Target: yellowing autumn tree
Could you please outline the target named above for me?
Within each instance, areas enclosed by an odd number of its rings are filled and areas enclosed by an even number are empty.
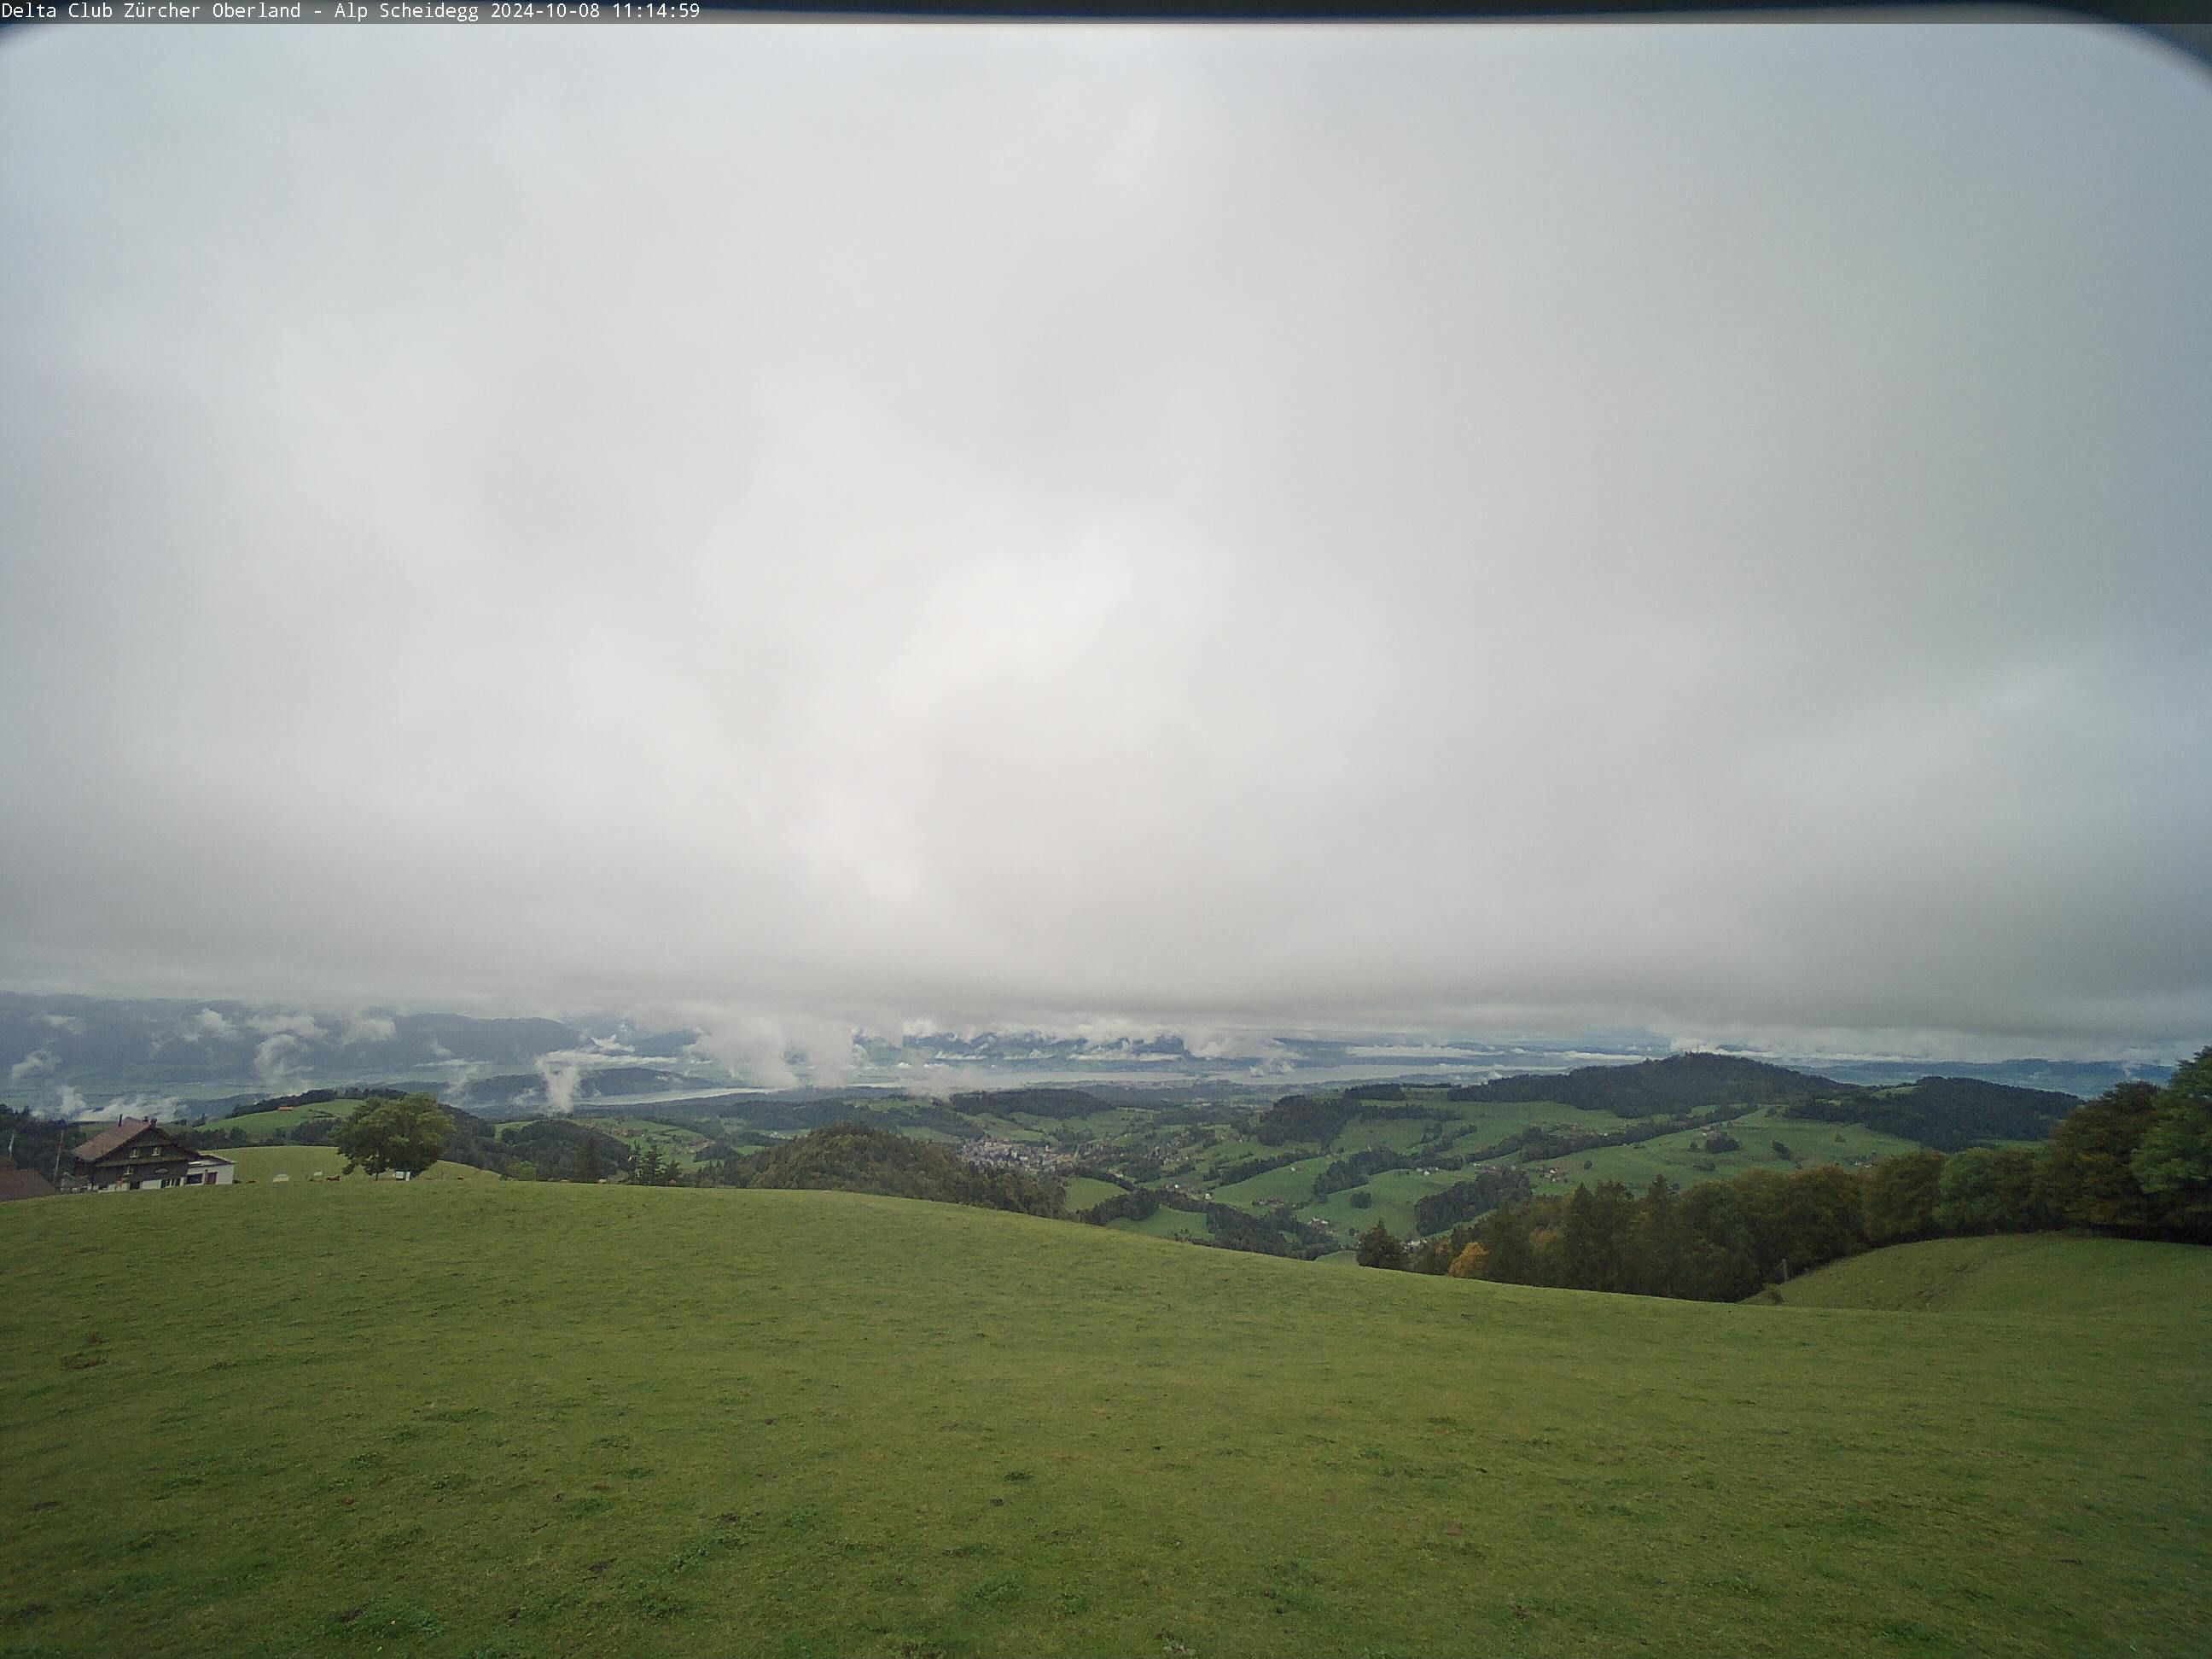
[[[1460,1279],[1479,1279],[1482,1277],[1489,1252],[1480,1241],[1469,1243],[1449,1264],[1447,1270],[1449,1276]]]

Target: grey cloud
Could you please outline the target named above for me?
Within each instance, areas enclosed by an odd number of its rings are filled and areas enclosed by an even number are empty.
[[[119,1121],[126,1118],[159,1120],[184,1116],[185,1110],[184,1101],[174,1096],[143,1092],[116,1097],[94,1109],[80,1094],[65,1085],[59,1092],[63,1106],[63,1115],[75,1121]]]
[[[271,1091],[281,1091],[306,1079],[306,1074],[301,1065],[301,1057],[307,1052],[308,1043],[302,1036],[287,1031],[265,1037],[256,1048],[253,1062],[254,1074],[260,1083]]]
[[[584,1063],[570,1054],[550,1054],[538,1057],[534,1065],[543,1084],[548,1110],[563,1115],[572,1113],[585,1068]]]
[[[48,33],[0,47],[0,226],[25,302],[0,315],[1,981],[363,1003],[627,1008],[700,1026],[702,1052],[766,1085],[849,1066],[853,1030],[906,1020],[1252,1031],[1271,1024],[1416,1028],[1920,1034],[2010,1049],[2201,1041],[2212,1018],[2211,474],[2212,98],[2200,73],[2136,37],[2085,27],[1430,30],[765,28],[609,37]],[[258,1032],[271,1069],[296,1059],[290,1028]]]
[[[194,1016],[179,1023],[177,1034],[190,1042],[208,1040],[228,1042],[238,1040],[241,1034],[228,1018],[215,1009],[203,1008]]]
[[[252,1030],[265,1036],[281,1036],[298,1039],[303,1043],[322,1042],[326,1035],[319,1023],[313,1015],[295,1012],[279,1012],[250,1016],[246,1023]]]
[[[353,1046],[364,1043],[390,1042],[397,1034],[396,1022],[388,1016],[355,1014],[348,1016],[340,1039],[343,1046]]]
[[[11,1066],[9,1073],[9,1084],[18,1084],[54,1068],[58,1062],[58,1057],[53,1050],[43,1048],[35,1049]]]

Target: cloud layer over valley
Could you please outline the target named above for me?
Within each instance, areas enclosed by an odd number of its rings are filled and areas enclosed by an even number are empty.
[[[718,1062],[833,1076],[858,1024],[1126,1021],[1198,1027],[1794,1032],[1838,1047],[1915,1031],[2015,1054],[2194,1045],[2212,1029],[2212,78],[2147,40],[2086,27],[1850,27],[1422,30],[726,27],[685,32],[60,32],[0,42],[0,230],[17,294],[0,326],[0,986],[344,1007],[618,1008],[700,1030]],[[210,1009],[275,1089],[308,1044],[388,1042],[392,1023],[236,1028]],[[590,1064],[544,1060],[549,1097]]]

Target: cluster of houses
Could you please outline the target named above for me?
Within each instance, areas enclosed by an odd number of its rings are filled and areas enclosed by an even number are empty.
[[[236,1170],[231,1160],[190,1147],[151,1120],[124,1119],[70,1152],[59,1189],[40,1171],[15,1168],[10,1160],[0,1160],[0,1201],[52,1195],[59,1191],[119,1191],[186,1186],[234,1185]]]
[[[966,1141],[958,1147],[957,1156],[973,1164],[1008,1167],[1033,1173],[1044,1173],[1057,1169],[1068,1161],[1065,1156],[1043,1145],[987,1138]]]

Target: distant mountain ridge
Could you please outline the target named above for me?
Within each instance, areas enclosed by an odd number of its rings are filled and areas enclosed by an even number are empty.
[[[47,1112],[97,1110],[113,1105],[155,1115],[186,1104],[218,1106],[319,1085],[406,1081],[453,1096],[482,1074],[504,1072],[517,1088],[537,1087],[541,1107],[549,1100],[538,1063],[552,1056],[580,1057],[591,1070],[679,1058],[696,1031],[639,1032],[624,1028],[589,1030],[556,1019],[363,1010],[343,1012],[220,1000],[109,999],[0,993],[0,1098]],[[670,1066],[661,1073],[682,1082],[684,1072]]]
[[[1856,1122],[1946,1152],[1997,1140],[2041,1140],[2081,1102],[2070,1094],[1952,1076],[1924,1075],[1899,1087],[1850,1083],[1741,1056],[1692,1052],[1630,1066],[1584,1067],[1562,1074],[1516,1076],[1451,1091],[1454,1101],[1547,1101],[1626,1118],[1660,1117],[1713,1106],[1749,1104],[1772,1107],[1780,1116],[1832,1122]]]
[[[755,1077],[726,1068],[698,1028],[643,1029],[623,1018],[481,1018],[371,1008],[343,1012],[227,1000],[127,999],[0,993],[0,1100],[50,1115],[173,1115],[315,1086],[403,1082],[498,1115],[563,1110],[616,1097],[678,1097],[772,1082],[779,1095],[883,1088],[920,1092],[1067,1089],[1107,1094],[1180,1089],[1188,1099],[1239,1099],[1289,1088],[1461,1085],[1493,1099],[1553,1098],[1567,1088],[1596,1109],[1644,1115],[1717,1081],[1778,1101],[1802,1097],[1791,1076],[1819,1075],[1822,1089],[1913,1083],[1927,1073],[2088,1096],[2130,1078],[2161,1082],[2172,1067],[2126,1061],[1799,1060],[1728,1053],[1660,1058],[1665,1042],[1648,1033],[1504,1042],[1352,1034],[1128,1032],[1107,1024],[1055,1031],[1024,1028],[854,1031],[850,1049],[821,1063],[796,1049],[764,1056]]]
[[[2080,1103],[2075,1096],[1964,1079],[1928,1076],[1905,1085],[1875,1089],[1741,1056],[1692,1052],[1634,1064],[1587,1066],[1564,1073],[1519,1074],[1448,1090],[1450,1103],[1548,1103],[1644,1123],[1681,1123],[1722,1108],[1769,1107],[1779,1116],[1840,1123],[1855,1122],[1947,1152],[1993,1141],[2041,1140]],[[1382,1084],[1282,1097],[1254,1120],[1252,1136],[1264,1146],[1309,1141],[1328,1145],[1354,1117],[1416,1118],[1433,1113],[1401,1085]]]
[[[1853,1085],[1761,1060],[1721,1054],[1690,1052],[1626,1066],[1589,1066],[1563,1073],[1517,1075],[1452,1090],[1450,1098],[1459,1101],[1550,1101],[1586,1110],[1605,1110],[1626,1118],[1653,1116],[1715,1104],[1772,1104],[1821,1098],[1854,1089]]]

